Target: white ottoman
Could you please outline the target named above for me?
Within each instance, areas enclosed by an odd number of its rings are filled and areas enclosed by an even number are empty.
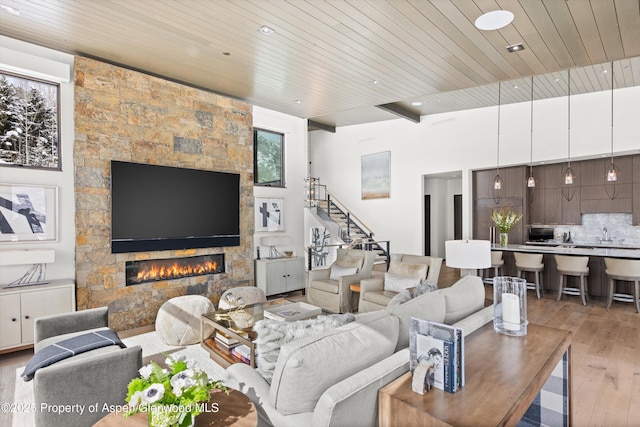
[[[194,344],[200,342],[200,316],[205,313],[214,311],[214,305],[208,298],[198,295],[187,295],[173,298],[165,302],[161,307],[157,315],[155,325],[156,331],[160,337],[166,344],[180,346]],[[213,331],[212,327],[210,331],[205,331],[205,336],[210,335]]]

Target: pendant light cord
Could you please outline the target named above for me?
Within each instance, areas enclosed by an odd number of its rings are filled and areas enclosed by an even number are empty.
[[[571,69],[567,70],[568,74],[568,126],[568,155],[567,159],[569,168],[570,166],[570,150],[571,134],[570,130],[571,108],[571,104],[570,100],[571,90],[571,77],[570,70]]]
[[[499,161],[500,139],[500,123],[501,101],[501,82],[499,82],[498,104],[498,108],[497,129],[497,154],[496,171],[496,175],[499,175]]]
[[[613,165],[613,152],[614,132],[614,64],[612,60],[611,67],[611,162]]]
[[[531,102],[530,123],[531,132],[530,137],[530,175],[532,175],[532,164],[533,142],[533,109],[534,91],[533,87],[534,83],[534,78],[532,75],[531,80]]]

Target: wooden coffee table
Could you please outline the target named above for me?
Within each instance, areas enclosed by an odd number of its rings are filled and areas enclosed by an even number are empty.
[[[568,365],[568,398],[566,404],[565,425],[571,425],[571,383],[570,366],[571,332],[529,323],[527,336],[513,337],[494,332],[493,324],[489,323],[465,338],[465,355],[466,385],[454,394],[435,389],[422,396],[411,390],[411,373],[405,374],[381,389],[379,393],[379,423],[380,427],[393,426],[461,426],[484,425],[491,426],[516,425],[522,418],[559,362],[566,356]]]
[[[257,413],[254,405],[248,397],[242,393],[236,390],[230,390],[229,396],[220,390],[213,390],[211,393],[211,398],[207,406],[207,411],[202,413],[195,418],[195,427],[216,426],[253,427],[257,425]],[[135,414],[125,419],[121,412],[113,412],[94,424],[94,427],[148,427],[148,415],[144,413]],[[217,413],[213,408],[212,403],[217,403]]]

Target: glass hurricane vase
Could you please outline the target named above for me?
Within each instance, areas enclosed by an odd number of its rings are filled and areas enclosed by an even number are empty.
[[[506,233],[500,232],[499,237],[499,243],[501,247],[507,247],[508,245],[508,233]]]

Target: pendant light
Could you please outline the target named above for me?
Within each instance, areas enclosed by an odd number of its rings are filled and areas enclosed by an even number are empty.
[[[533,154],[533,112],[534,90],[534,78],[532,75],[531,80],[531,90],[530,125],[531,130],[530,143],[530,158],[529,171],[529,175],[527,179],[527,188],[532,189],[536,187],[536,180],[533,174],[532,167],[533,157],[532,152]]]
[[[611,66],[611,158],[610,156],[611,161],[607,169],[605,177],[605,189],[608,196],[611,200],[615,199],[618,195],[619,191],[619,185],[617,185],[621,175],[620,171],[614,163],[613,157],[614,127],[614,72],[613,70],[614,64],[612,61]]]
[[[568,148],[567,167],[563,173],[562,192],[563,197],[568,201],[572,200],[575,194],[575,188],[574,184],[576,180],[576,177],[571,165],[570,149],[571,135],[570,125],[571,119],[571,104],[570,100],[571,90],[571,77],[570,70],[567,70],[567,77],[568,81],[567,85],[568,89],[567,103],[568,107]]]
[[[502,178],[499,173],[499,161],[500,139],[500,124],[501,102],[501,82],[499,82],[498,89],[498,98],[497,121],[497,156],[496,175],[493,181],[493,194],[495,203],[498,204],[500,199],[504,197],[505,189],[505,184]]]

